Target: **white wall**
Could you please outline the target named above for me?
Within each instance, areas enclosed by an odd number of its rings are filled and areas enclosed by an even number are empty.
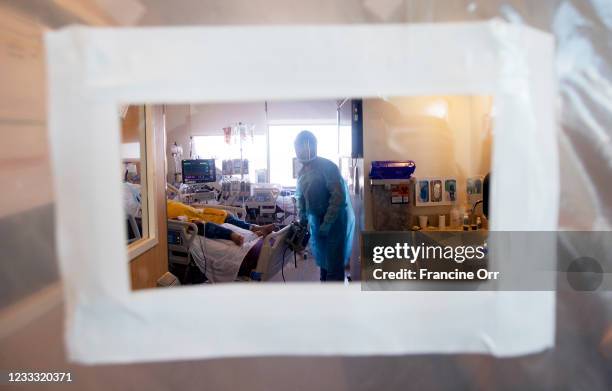
[[[276,101],[268,102],[268,117],[270,124],[299,124],[303,123],[320,124],[336,124],[337,120],[337,108],[338,102],[335,100],[314,100],[312,101]]]
[[[205,104],[183,105],[166,105],[167,153],[167,157],[169,172],[173,169],[173,162],[170,149],[175,142],[183,147],[184,158],[189,158],[189,141],[191,136],[223,135],[222,128],[241,122],[255,125],[255,134],[266,134],[268,125],[266,114],[265,102]],[[277,101],[268,103],[268,119],[271,124],[321,123],[336,123],[336,100],[315,100],[311,101]],[[169,174],[168,181],[173,180]]]
[[[139,142],[135,142],[133,143],[122,143],[121,146],[121,158],[123,159],[140,160],[140,155],[141,151]]]

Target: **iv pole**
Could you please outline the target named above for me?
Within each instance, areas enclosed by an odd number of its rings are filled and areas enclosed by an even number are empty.
[[[174,144],[171,148],[171,151],[174,162],[174,183],[178,183],[182,181],[183,180],[179,180],[179,177],[182,176],[182,172],[179,168],[180,162],[183,152],[183,150],[181,146],[179,146],[175,141]]]

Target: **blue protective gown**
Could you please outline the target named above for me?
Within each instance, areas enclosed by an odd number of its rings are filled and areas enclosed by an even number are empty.
[[[308,221],[311,235],[310,244],[318,266],[326,270],[343,270],[344,266],[348,263],[351,251],[354,232],[355,216],[352,208],[346,183],[340,174],[338,167],[332,162],[324,158],[316,157],[313,161],[304,166],[299,175],[297,183],[296,196],[301,221]]]

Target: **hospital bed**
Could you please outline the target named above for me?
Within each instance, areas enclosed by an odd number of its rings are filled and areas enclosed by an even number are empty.
[[[284,257],[288,251],[287,245],[284,241],[291,232],[291,226],[287,226],[280,230],[269,234],[263,238],[264,241],[258,257],[256,268],[250,272],[250,280],[259,281],[267,281],[280,271],[284,264]],[[190,267],[196,267],[194,260],[194,246],[199,245],[198,240],[198,227],[193,223],[170,219],[168,221],[168,250],[170,263],[185,266],[185,275],[186,277]],[[206,205],[207,208],[213,208],[225,210],[243,219],[247,212],[242,208],[220,205]]]

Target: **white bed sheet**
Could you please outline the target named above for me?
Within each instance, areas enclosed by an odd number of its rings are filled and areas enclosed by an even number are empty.
[[[237,276],[242,262],[247,253],[257,242],[260,238],[252,232],[227,223],[221,225],[241,235],[245,238],[244,244],[240,246],[229,240],[204,238],[206,237],[198,235],[195,239],[191,248],[191,253],[197,265],[212,283],[225,282],[231,282],[235,280]]]

